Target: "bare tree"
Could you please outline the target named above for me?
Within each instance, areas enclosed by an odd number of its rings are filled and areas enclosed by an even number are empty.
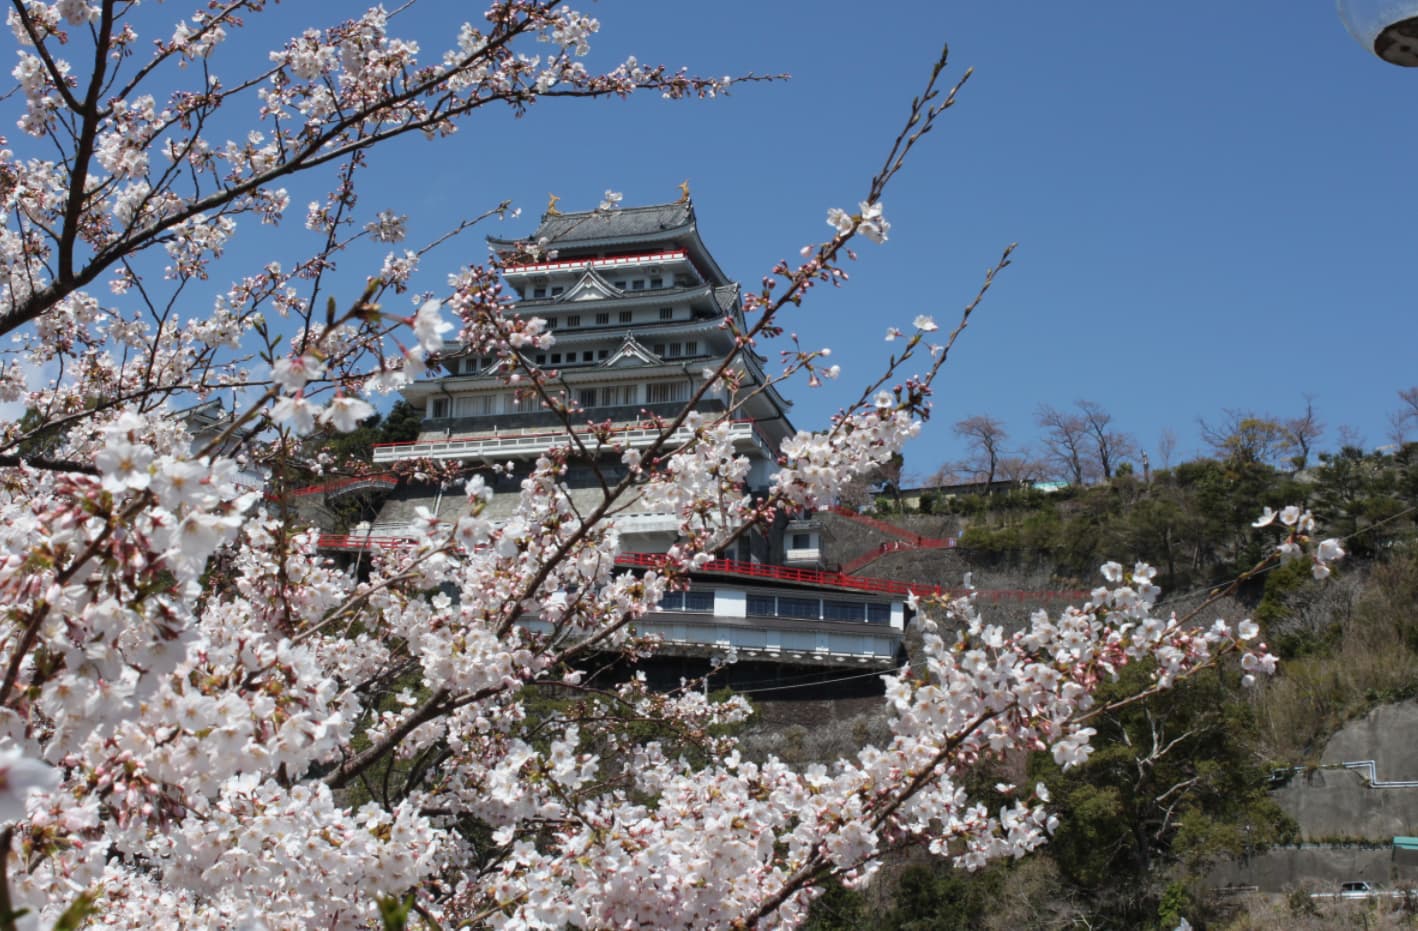
[[[1027,449],[1018,452],[1005,454],[998,460],[997,471],[1001,479],[1023,485],[1042,480],[1047,473],[1047,464],[1029,453]]]
[[[1040,406],[1036,414],[1036,424],[1045,430],[1043,437],[1047,460],[1073,485],[1084,485],[1088,482],[1090,461],[1088,429],[1084,419],[1078,415],[1058,410],[1047,404]]]
[[[1391,437],[1394,443],[1400,446],[1407,442],[1411,430],[1418,426],[1418,386],[1414,386],[1397,392],[1401,403],[1399,410],[1390,415]]]
[[[1348,424],[1343,424],[1337,429],[1340,449],[1351,448],[1362,450],[1365,445],[1365,439],[1362,433],[1355,426]]]
[[[1282,425],[1290,454],[1289,458],[1297,471],[1305,469],[1316,441],[1323,435],[1325,428],[1323,423],[1319,420],[1314,408],[1314,396],[1304,395],[1305,407],[1303,414],[1283,421]]]
[[[1226,409],[1222,420],[1210,423],[1203,419],[1198,420],[1202,438],[1212,449],[1217,458],[1240,464],[1258,464],[1273,465],[1278,455],[1286,448],[1287,440],[1285,428],[1273,418],[1242,410]]]
[[[1111,429],[1112,416],[1100,405],[1092,401],[1082,400],[1076,403],[1094,448],[1096,463],[1104,481],[1111,480],[1118,466],[1125,458],[1136,454],[1137,445],[1130,435]]]
[[[964,465],[975,477],[983,477],[987,486],[992,485],[995,480],[1000,460],[1005,454],[1004,444],[1008,436],[1001,421],[986,415],[975,415],[955,423],[954,432],[965,440],[969,446],[971,455]]]
[[[1158,452],[1161,463],[1161,468],[1165,470],[1172,467],[1178,441],[1175,431],[1168,427],[1162,430],[1158,443]]]

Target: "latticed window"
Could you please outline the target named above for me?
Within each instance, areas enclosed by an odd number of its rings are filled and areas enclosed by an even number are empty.
[[[646,384],[646,404],[660,404],[682,402],[687,400],[689,396],[689,384],[684,381],[670,381],[666,382],[654,382]]]

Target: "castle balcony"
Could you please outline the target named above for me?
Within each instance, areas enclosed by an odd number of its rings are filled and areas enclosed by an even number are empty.
[[[564,259],[506,266],[503,271],[504,276],[511,279],[532,275],[546,275],[592,269],[602,272],[662,266],[681,266],[686,269],[693,269],[693,263],[685,249],[609,257]]]
[[[376,444],[372,453],[374,463],[391,463],[413,459],[466,460],[522,458],[540,455],[550,447],[567,444],[569,438],[566,429],[549,430],[536,428],[412,442]],[[662,431],[656,427],[633,423],[613,427],[611,440],[623,448],[640,449],[652,446],[660,437]],[[753,421],[743,420],[730,423],[730,436],[737,449],[756,448],[766,456],[771,456],[771,448],[758,431]],[[673,448],[694,438],[694,430],[682,426],[668,439],[668,447]],[[592,431],[581,427],[575,431],[591,450],[600,447],[600,442]]]
[[[898,667],[903,631],[889,626],[815,621],[790,622],[735,618],[656,611],[634,622],[635,634],[660,638],[659,655],[712,657],[733,649],[742,660],[813,666],[849,666],[886,670]],[[549,633],[552,627],[542,620],[521,621],[523,626],[536,633]]]

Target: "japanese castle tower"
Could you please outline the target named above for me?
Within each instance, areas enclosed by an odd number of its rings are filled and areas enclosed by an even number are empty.
[[[524,350],[526,363],[557,374],[555,384],[585,410],[571,421],[610,423],[625,447],[648,446],[659,432],[648,421],[677,414],[703,382],[703,371],[720,365],[735,347],[725,317],[745,329],[739,286],[724,274],[700,238],[694,210],[688,196],[673,204],[565,214],[550,208],[529,238],[538,248],[534,259],[527,256],[527,240],[490,239],[491,247],[504,257],[504,278],[516,296],[516,313],[543,318],[556,339],[551,348]],[[869,585],[841,591],[821,569],[820,524],[814,519],[781,521],[769,532],[743,538],[684,593],[674,593],[643,630],[660,634],[681,656],[708,656],[731,647],[746,660],[781,664],[894,666],[903,626],[905,593]],[[417,459],[456,460],[475,471],[494,463],[514,465],[496,475],[482,471],[496,495],[483,515],[497,521],[512,515],[521,481],[539,455],[564,441],[567,427],[557,414],[508,384],[492,360],[449,342],[443,355],[445,372],[404,388],[405,400],[424,412],[419,437],[415,442],[376,446],[375,463]],[[738,395],[719,388],[705,393],[696,406],[711,417],[732,409],[734,446],[750,461],[748,491],[766,490],[783,440],[793,433],[786,402],[766,378],[762,358],[749,351],[738,354]],[[389,496],[362,544],[352,535],[348,550],[399,539],[420,505],[441,517],[453,517],[462,495],[402,483]],[[636,510],[634,504],[616,517],[627,566],[646,564],[676,542],[676,516]],[[567,491],[578,505],[596,503],[603,492],[591,463],[572,463],[565,477]],[[608,482],[621,479],[624,467],[617,458],[595,463]]]
[[[677,414],[702,382],[704,368],[717,367],[733,349],[733,336],[721,324],[726,316],[744,326],[738,285],[725,275],[701,241],[691,202],[587,213],[548,213],[531,236],[544,259],[525,261],[526,240],[491,240],[492,247],[507,258],[503,276],[516,295],[516,312],[545,319],[556,340],[552,348],[525,352],[527,363],[559,374],[554,387],[564,391],[584,409],[580,421],[610,422],[620,441],[630,447],[649,445],[657,433],[648,423],[653,416]],[[418,444],[376,449],[376,463],[419,456],[468,462],[529,463],[565,434],[563,422],[492,370],[493,359],[467,354],[450,343],[444,377],[419,382],[404,391],[405,399],[425,412]],[[734,415],[735,447],[751,461],[749,490],[766,488],[782,440],[792,432],[785,400],[766,382],[760,357],[746,351],[736,364],[746,402]],[[623,543],[632,552],[661,553],[676,541],[674,517],[633,511],[617,520]],[[778,542],[762,536],[743,541],[735,558],[781,561]],[[588,463],[566,477],[572,496],[596,494]],[[705,394],[697,406],[707,415],[720,416],[732,401],[723,388]],[[622,466],[614,461],[597,464],[610,480],[620,479]],[[516,473],[497,488],[515,487]]]

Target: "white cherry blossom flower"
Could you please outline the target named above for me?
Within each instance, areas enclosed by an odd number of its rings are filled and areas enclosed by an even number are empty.
[[[149,467],[154,460],[154,452],[149,446],[119,440],[104,447],[95,457],[95,464],[100,472],[103,487],[115,495],[130,489],[140,490],[149,487],[152,477]]]
[[[312,404],[302,396],[283,396],[271,408],[271,417],[275,422],[287,424],[297,435],[306,436],[314,430],[317,414],[321,413],[319,406]]]
[[[298,356],[286,357],[276,360],[273,365],[272,379],[290,391],[294,392],[300,390],[312,379],[320,377],[325,371],[324,363],[317,356],[307,353]]]
[[[1316,549],[1316,558],[1324,564],[1342,559],[1346,554],[1337,538],[1327,538],[1319,543]]]
[[[433,353],[443,351],[443,334],[453,330],[453,325],[442,318],[441,311],[442,302],[436,300],[429,300],[422,304],[414,317],[413,324],[415,335],[420,345],[426,352]]]
[[[28,757],[17,747],[11,746],[0,751],[0,823],[13,823],[25,816],[27,798],[32,792],[53,790],[60,782],[59,773],[52,766]]]
[[[373,415],[375,411],[372,405],[360,398],[349,396],[338,396],[331,400],[330,404],[319,416],[319,422],[333,426],[339,432],[350,432],[356,429],[362,421]]]
[[[884,243],[891,224],[883,217],[881,202],[868,203],[864,201],[860,203],[861,213],[861,218],[858,225],[858,230],[869,239],[879,244]]]
[[[377,215],[376,220],[365,227],[366,231],[370,232],[376,241],[383,243],[394,244],[403,240],[406,235],[407,216],[397,214],[391,210],[384,210]]]
[[[931,316],[923,314],[917,316],[913,322],[914,327],[919,330],[925,332],[932,332],[939,329],[938,325]]]

